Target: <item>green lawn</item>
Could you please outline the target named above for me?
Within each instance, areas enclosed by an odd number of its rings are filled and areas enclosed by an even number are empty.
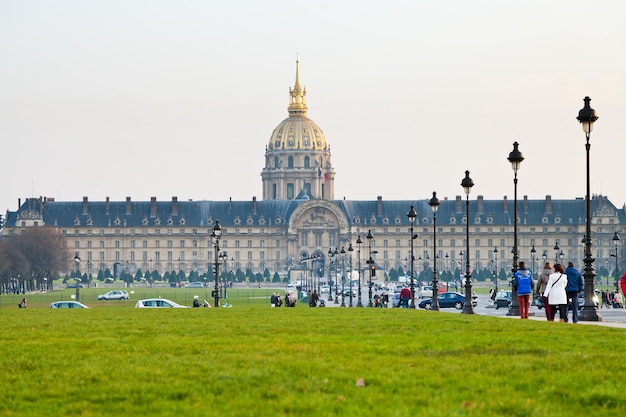
[[[150,310],[132,308],[135,302],[86,302],[94,308],[87,310],[51,310],[42,300],[40,309],[31,295],[29,309],[8,308],[10,296],[2,296],[0,339],[2,382],[0,386],[0,416],[442,416],[617,416],[626,413],[623,350],[625,330],[605,327],[519,320],[404,309],[310,308],[300,305],[294,309],[268,307],[259,289],[231,299],[232,308]]]

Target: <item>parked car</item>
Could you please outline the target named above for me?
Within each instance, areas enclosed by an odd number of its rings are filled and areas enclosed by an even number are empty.
[[[418,289],[417,294],[420,299],[427,298],[432,298],[433,296],[433,287],[431,286],[420,286]]]
[[[496,297],[494,301],[494,306],[497,310],[501,307],[509,308],[508,307],[510,306],[512,299],[512,291],[506,290],[500,290],[496,295]]]
[[[439,308],[450,308],[454,307],[458,310],[462,309],[465,303],[465,295],[455,292],[445,292],[437,296]],[[421,301],[418,305],[420,308],[429,309],[432,307],[432,299],[430,298]],[[472,299],[472,305],[474,306],[478,305],[476,299]]]
[[[73,283],[69,283],[71,284],[67,284],[66,288],[76,288],[78,284],[79,288],[83,288],[85,287],[84,284],[80,283],[81,284]]]
[[[57,301],[59,302],[54,302],[50,304],[50,308],[89,308],[89,307],[79,302],[75,301]]]
[[[148,299],[138,300],[134,308],[187,308],[187,306],[183,306],[173,301],[167,299],[159,298]]]
[[[330,291],[330,286],[326,284],[324,285],[322,285],[320,291],[321,294],[325,293],[329,293]]]
[[[349,287],[346,287],[343,292],[344,297],[350,297],[351,292],[352,293],[352,297],[356,297],[357,295],[356,289],[353,288],[351,291]]]
[[[101,295],[100,295],[96,298],[99,300],[127,300],[129,299],[129,295],[127,291],[121,290],[113,290]]]
[[[187,288],[203,288],[203,283],[201,282],[192,282],[187,285]]]

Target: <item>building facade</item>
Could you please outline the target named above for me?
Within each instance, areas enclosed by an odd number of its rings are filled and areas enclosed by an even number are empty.
[[[300,84],[298,62],[296,62],[296,80],[289,92],[288,118],[282,121],[272,133],[265,152],[265,165],[261,172],[263,199],[246,201],[180,201],[175,197],[168,201],[133,201],[130,196],[123,201],[92,201],[86,196],[81,201],[59,202],[52,198],[29,198],[18,202],[17,211],[7,211],[3,234],[7,236],[23,233],[34,227],[53,227],[64,237],[68,253],[67,272],[73,269],[73,252],[79,252],[88,273],[97,274],[99,270],[160,271],[208,272],[216,256],[210,236],[217,219],[222,227],[221,251],[225,253],[227,270],[248,270],[263,273],[266,269],[284,276],[303,267],[302,259],[307,259],[307,267],[319,275],[330,274],[329,250],[345,254],[332,257],[334,267],[366,269],[365,262],[371,255],[379,270],[409,269],[410,251],[410,225],[407,214],[412,204],[418,214],[414,226],[419,236],[414,242],[415,271],[419,272],[430,267],[436,255],[439,270],[464,270],[465,228],[470,227],[470,264],[473,269],[511,270],[513,260],[513,200],[486,200],[480,195],[470,202],[470,219],[466,219],[465,204],[460,195],[453,200],[442,200],[437,215],[437,253],[433,254],[433,215],[427,199],[386,201],[382,197],[369,201],[334,200],[335,171],[331,162],[330,147],[322,130],[307,116],[306,91]],[[538,271],[543,260],[559,260],[560,250],[564,261],[572,260],[581,268],[584,255],[585,203],[584,199],[554,200],[548,195],[542,200],[530,200],[524,197],[518,202],[518,240],[519,258]],[[615,232],[621,235],[626,218],[625,208],[617,208],[606,197],[597,195],[591,201],[593,255],[596,269],[606,264],[608,271],[614,268],[615,256],[623,260],[621,243],[613,240]],[[373,237],[366,240],[369,231]]]

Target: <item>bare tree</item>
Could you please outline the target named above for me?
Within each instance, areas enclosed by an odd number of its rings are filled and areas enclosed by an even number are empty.
[[[54,228],[39,227],[29,229],[24,233],[4,239],[0,244],[0,285],[4,290],[13,289],[16,285],[21,292],[37,290],[52,290],[52,278],[61,271],[65,271],[67,267],[68,252],[63,243],[63,239]]]

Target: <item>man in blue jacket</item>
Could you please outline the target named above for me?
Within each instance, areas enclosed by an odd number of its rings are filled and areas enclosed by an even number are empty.
[[[567,268],[565,272],[567,276],[567,284],[566,288],[567,298],[571,299],[572,317],[572,322],[577,324],[578,320],[578,309],[579,305],[578,300],[579,293],[584,290],[584,285],[581,273],[575,268],[573,262],[569,262]],[[568,317],[567,310],[570,304],[568,304],[566,308],[565,322],[568,322]]]
[[[531,271],[525,268],[525,263],[521,261],[517,270],[514,275],[514,280],[513,285],[518,297],[520,312],[520,317],[523,319],[528,319],[530,302],[530,295],[532,291],[532,278]]]

